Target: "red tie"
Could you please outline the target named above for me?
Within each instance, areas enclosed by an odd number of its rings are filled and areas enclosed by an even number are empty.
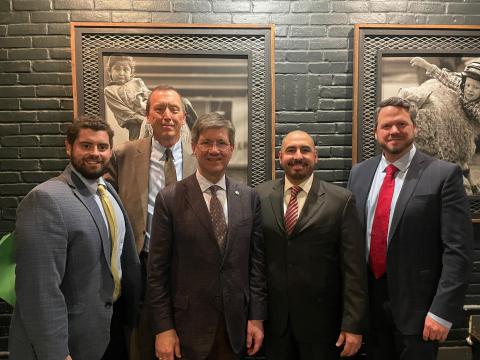
[[[392,198],[395,186],[395,175],[398,170],[392,163],[386,167],[386,174],[379,192],[378,198],[372,225],[370,247],[369,262],[373,273],[376,279],[380,278],[386,271],[387,238],[388,234],[388,229]]]
[[[291,195],[284,217],[285,225],[288,236],[291,234],[295,225],[297,221],[298,215],[298,206],[297,197],[298,193],[302,190],[300,186],[292,186],[291,189]]]

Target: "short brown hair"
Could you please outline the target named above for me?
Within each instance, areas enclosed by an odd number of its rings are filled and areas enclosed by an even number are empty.
[[[82,115],[77,118],[68,126],[66,134],[66,138],[69,144],[73,145],[78,136],[80,129],[90,129],[96,131],[105,131],[108,133],[110,146],[111,148],[113,145],[113,139],[114,133],[109,124],[103,119],[99,116],[95,115]]]
[[[380,103],[376,109],[375,116],[375,129],[377,128],[379,112],[384,108],[388,106],[399,107],[404,109],[409,113],[411,121],[414,125],[416,124],[417,106],[412,103],[402,98],[398,97],[390,97],[380,102]]]

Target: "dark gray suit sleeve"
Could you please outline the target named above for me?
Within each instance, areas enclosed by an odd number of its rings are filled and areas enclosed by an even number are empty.
[[[253,320],[265,320],[267,316],[267,291],[265,253],[262,223],[261,206],[259,198],[255,190],[253,190],[253,202],[252,207],[253,211],[253,222],[251,243],[250,256],[250,306],[248,319]]]
[[[28,337],[33,345],[35,353],[38,359],[65,359],[69,353],[68,342],[68,328],[67,307],[60,287],[62,283],[66,265],[68,234],[63,219],[63,215],[55,199],[46,192],[34,189],[21,203],[17,211],[17,218],[15,234],[16,244],[16,291],[18,312]]]
[[[154,327],[155,334],[174,328],[173,312],[171,302],[170,275],[172,256],[173,226],[172,218],[162,191],[160,191],[156,198],[152,222],[147,275],[147,293],[149,297],[153,313]]]
[[[365,243],[360,225],[353,195],[349,195],[342,214],[341,227],[341,247],[340,251],[341,261],[341,267],[343,290],[343,309],[341,330],[357,334],[363,334],[368,302],[367,287],[367,280],[365,251]]]
[[[430,312],[448,321],[453,321],[464,301],[464,297],[467,287],[472,268],[473,236],[473,228],[471,223],[468,200],[463,185],[463,178],[459,167],[455,166],[448,174],[442,188],[441,201],[441,240],[443,245],[442,266],[442,271],[440,279],[438,283],[437,291],[430,308]]]

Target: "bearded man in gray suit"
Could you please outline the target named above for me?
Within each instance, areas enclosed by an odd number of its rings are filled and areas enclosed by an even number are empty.
[[[133,327],[136,318],[139,299],[140,265],[135,249],[133,233],[123,206],[114,189],[100,178],[105,172],[111,156],[113,132],[105,121],[95,116],[84,116],[72,123],[67,130],[66,149],[71,161],[62,174],[37,186],[23,200],[17,209],[16,236],[16,290],[17,300],[10,329],[9,349],[11,360],[75,360],[124,359],[127,352],[125,327]],[[102,202],[106,202],[111,206],[104,209]]]

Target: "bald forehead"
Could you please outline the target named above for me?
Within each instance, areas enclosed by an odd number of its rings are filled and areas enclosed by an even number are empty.
[[[309,146],[313,149],[315,147],[314,142],[311,136],[305,132],[303,131],[297,130],[289,133],[283,138],[282,143],[282,149],[286,148],[288,146],[293,143],[302,143]]]

